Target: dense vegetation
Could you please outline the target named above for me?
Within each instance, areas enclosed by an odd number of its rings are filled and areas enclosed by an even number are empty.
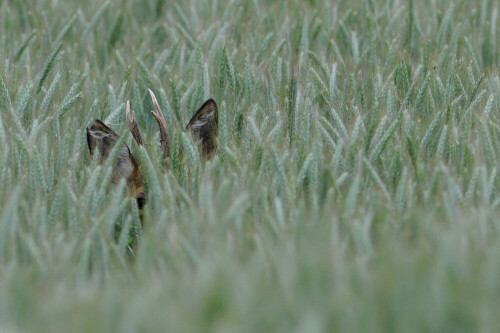
[[[97,332],[205,331],[228,332],[348,332],[499,331],[500,291],[500,155],[499,1],[431,0],[267,1],[263,0],[163,1],[98,1],[0,0],[0,332]],[[125,183],[110,184],[111,162],[101,166],[88,152],[84,130],[94,118],[102,119],[124,139],[142,165],[148,193],[144,229],[140,228],[135,199],[127,194]],[[218,152],[213,160],[203,164],[190,138],[182,130],[196,109],[210,96],[219,104]],[[164,166],[158,132],[147,87],[155,91],[167,120],[174,157]],[[143,149],[136,148],[126,126],[124,105],[129,99],[148,145]],[[125,248],[131,234],[140,237],[134,260],[129,258]],[[117,241],[112,238],[116,224],[123,227]]]

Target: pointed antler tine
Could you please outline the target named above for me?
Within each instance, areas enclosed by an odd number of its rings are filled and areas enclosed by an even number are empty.
[[[130,105],[130,101],[128,100],[127,99],[126,106],[126,118],[128,123],[132,123],[135,117],[135,113],[132,117]]]
[[[160,141],[164,154],[164,158],[166,159],[170,157],[169,143],[169,139],[167,127],[162,111],[158,103],[155,95],[150,88],[148,90],[152,100],[155,111],[151,111],[157,122],[159,126],[160,132]]]
[[[161,109],[159,105],[155,95],[151,89],[148,89],[149,92],[152,100],[152,102],[156,112],[156,115],[160,116],[161,115],[163,119],[163,114]]]
[[[126,107],[126,118],[128,126],[131,132],[134,139],[139,145],[143,145],[143,141],[137,124],[135,116],[135,112],[131,111],[130,104],[129,100],[127,100]]]

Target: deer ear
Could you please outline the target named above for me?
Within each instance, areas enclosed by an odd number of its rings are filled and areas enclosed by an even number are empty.
[[[91,156],[97,147],[99,149],[100,157],[100,162],[103,163],[107,158],[111,150],[118,139],[118,135],[101,121],[96,119],[90,126],[86,128],[87,136],[87,141]]]
[[[216,140],[218,132],[218,112],[216,102],[212,99],[208,99],[201,107],[192,118],[186,127],[186,128],[192,135],[200,147],[203,158],[210,159],[214,154],[216,150]]]
[[[105,162],[118,139],[118,135],[103,123],[99,120],[95,120],[90,126],[86,128],[87,136],[87,141],[91,156],[97,147],[100,157],[99,159],[101,164]],[[124,144],[120,151],[116,161],[115,167],[113,170],[112,181],[115,182],[122,178],[127,179],[127,182],[131,181],[134,176],[138,173],[139,166],[130,152],[128,146]]]

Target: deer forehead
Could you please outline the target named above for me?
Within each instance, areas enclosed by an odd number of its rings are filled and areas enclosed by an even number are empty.
[[[132,174],[134,170],[134,166],[131,161],[129,155],[129,151],[127,147],[123,146],[120,150],[118,157],[117,156],[116,166],[113,171],[113,181],[117,181],[121,178],[125,178],[128,179]]]

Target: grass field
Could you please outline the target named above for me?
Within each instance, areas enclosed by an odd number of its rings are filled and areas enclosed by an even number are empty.
[[[118,1],[3,0],[0,9],[0,332],[474,332],[500,332],[500,113],[500,3],[495,0],[432,0],[268,1],[264,0]],[[88,152],[84,128],[95,118],[102,119],[123,138],[142,165],[148,200],[142,231],[134,198],[128,196],[124,182],[110,183],[111,162],[101,166]],[[211,96],[219,103],[218,151],[214,159],[203,164],[190,138],[182,130],[198,107]],[[167,121],[174,155],[168,165],[163,165],[158,133],[147,88],[155,91]],[[129,99],[148,146],[140,149],[133,143],[125,122],[125,103]],[[134,232],[139,238],[135,259],[127,258],[126,244]],[[112,240],[115,223],[123,226],[118,241]]]

